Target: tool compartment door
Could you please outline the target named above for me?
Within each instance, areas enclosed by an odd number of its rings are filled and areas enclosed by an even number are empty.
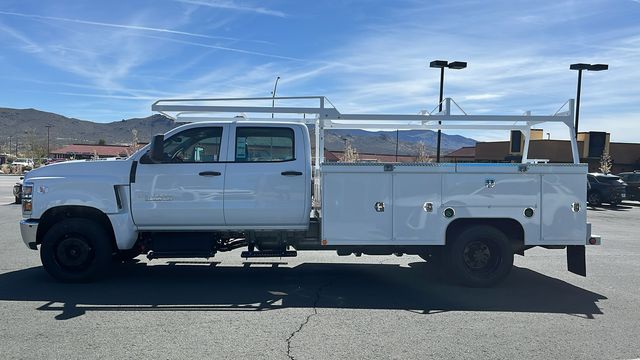
[[[392,200],[392,177],[390,173],[384,172],[382,164],[376,165],[337,165],[323,165],[322,174],[323,189],[322,226],[322,238],[328,246],[339,245],[352,245],[365,244],[369,245],[384,244],[390,244],[392,240],[393,207]]]

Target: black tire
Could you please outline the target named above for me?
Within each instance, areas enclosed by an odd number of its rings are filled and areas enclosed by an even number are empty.
[[[600,194],[596,192],[591,192],[593,193],[588,194],[588,204],[594,207],[596,206],[600,206],[602,204],[602,200]]]
[[[21,202],[21,197],[17,197],[16,195],[15,200],[15,204],[21,204],[22,200]]]
[[[104,275],[111,264],[113,248],[106,231],[100,224],[88,219],[70,218],[60,222],[47,231],[43,238],[40,254],[43,266],[48,273],[57,280],[64,282],[87,282]]]
[[[447,270],[453,277],[456,282],[469,287],[490,287],[504,279],[512,269],[514,256],[512,247],[508,239],[503,232],[491,226],[483,225],[475,225],[464,230],[453,239],[448,239],[445,252]]]

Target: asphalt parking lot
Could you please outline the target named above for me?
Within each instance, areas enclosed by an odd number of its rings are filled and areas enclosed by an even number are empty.
[[[450,285],[417,256],[339,257],[329,252],[301,253],[297,258],[242,260],[237,250],[208,260],[163,261],[142,259],[137,263],[118,266],[108,278],[93,284],[61,284],[52,280],[40,266],[38,252],[27,249],[19,236],[20,205],[12,205],[11,186],[17,178],[0,175],[0,359],[75,359],[104,358],[193,359],[216,358],[330,359],[363,358],[404,359],[408,358],[593,359],[629,359],[640,358],[640,239],[638,235],[640,203],[628,202],[619,207],[590,209],[588,216],[595,232],[603,236],[603,246],[587,248],[588,277],[583,278],[567,272],[564,250],[529,249],[524,257],[516,257],[516,266],[506,281],[491,289],[469,289]]]

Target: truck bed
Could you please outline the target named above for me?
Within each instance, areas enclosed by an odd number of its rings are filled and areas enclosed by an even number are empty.
[[[460,219],[474,218],[479,219],[505,218],[517,221],[524,228],[524,245],[584,245],[586,236],[586,164],[523,164],[501,163],[403,163],[396,164],[348,163],[325,163],[321,165],[322,191],[322,238],[327,245],[445,245],[446,230]]]

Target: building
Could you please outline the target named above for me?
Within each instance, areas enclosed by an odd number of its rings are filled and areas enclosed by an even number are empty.
[[[476,146],[470,147],[463,147],[445,155],[441,158],[443,162],[453,162],[457,163],[470,162],[474,162],[476,154]]]
[[[580,132],[578,136],[578,150],[581,163],[588,163],[590,173],[599,171],[602,155],[608,153],[612,161],[611,173],[616,173],[640,169],[640,144],[632,143],[610,143],[610,133],[600,132]],[[524,139],[520,131],[512,131],[510,140],[493,142],[478,142],[473,151],[469,148],[462,148],[444,156],[445,161],[454,162],[460,158],[460,154],[467,154],[463,161],[484,162],[521,162],[524,146]],[[533,129],[527,158],[557,163],[572,163],[571,144],[569,140],[558,140],[544,139],[542,129]]]
[[[86,144],[73,144],[64,146],[61,148],[51,151],[51,156],[56,159],[90,159],[96,156],[100,158],[117,157],[126,157],[133,153],[132,147],[125,145],[108,145]]]

